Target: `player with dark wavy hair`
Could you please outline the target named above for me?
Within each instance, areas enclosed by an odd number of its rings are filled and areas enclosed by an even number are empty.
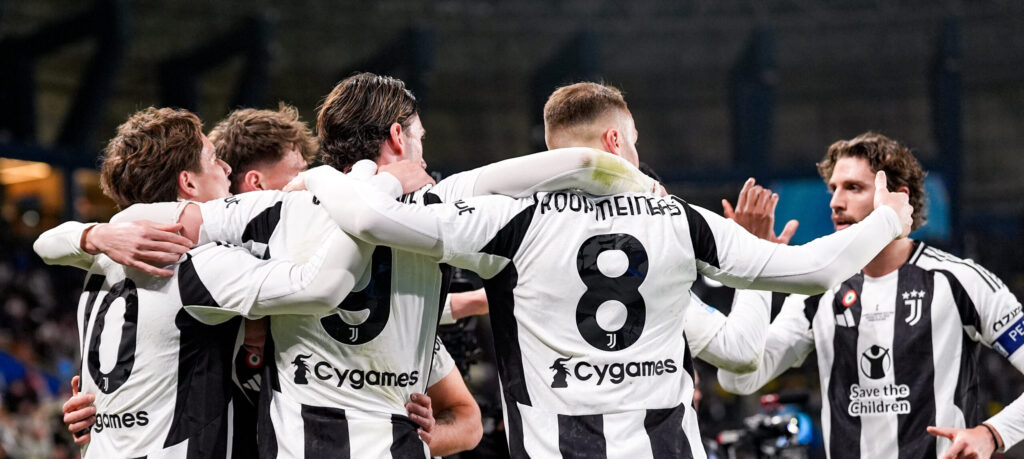
[[[1024,439],[1024,396],[985,421],[977,396],[978,352],[980,346],[992,347],[1024,372],[1024,318],[1019,301],[995,275],[970,260],[959,258],[920,241],[902,239],[891,242],[857,274],[817,296],[790,295],[768,330],[765,353],[757,370],[746,375],[719,371],[719,382],[728,392],[750,394],[817,350],[823,404],[822,421],[828,455],[832,458],[879,457],[987,457]],[[926,223],[924,171],[908,147],[883,135],[871,132],[833,143],[817,168],[832,195],[830,204],[835,231],[841,233],[866,217],[877,192],[871,181],[877,171],[885,171],[889,188],[906,192],[914,205],[913,228],[918,228]]]

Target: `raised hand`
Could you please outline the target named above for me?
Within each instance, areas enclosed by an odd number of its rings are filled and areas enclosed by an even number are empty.
[[[781,234],[775,236],[774,229],[774,215],[778,200],[778,196],[769,189],[756,185],[754,178],[749,178],[742,186],[735,209],[726,199],[722,199],[723,212],[726,218],[730,218],[759,238],[782,244],[788,244],[800,223],[796,220],[791,220],[787,222]]]
[[[878,171],[875,178],[874,208],[876,209],[882,206],[887,206],[895,210],[901,221],[902,227],[901,233],[899,238],[907,237],[911,230],[913,222],[912,214],[913,210],[909,203],[909,194],[902,192],[890,192],[888,189],[886,175],[884,171]]]
[[[435,184],[434,180],[424,169],[422,163],[409,160],[404,160],[378,167],[378,173],[386,172],[396,177],[402,183],[403,193],[407,194],[415,191],[429,184]]]
[[[177,262],[184,253],[191,249],[193,242],[177,233],[183,228],[180,224],[163,224],[144,220],[131,222],[95,225],[86,230],[82,237],[81,246],[87,252],[93,255],[102,253],[121,265],[132,267],[153,275],[165,277],[171,276],[174,271],[163,267]]]

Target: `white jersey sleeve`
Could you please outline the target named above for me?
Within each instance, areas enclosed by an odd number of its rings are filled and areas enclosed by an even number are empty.
[[[802,295],[788,295],[779,314],[767,329],[764,348],[760,363],[754,371],[741,374],[722,369],[718,371],[718,380],[723,389],[731,393],[745,395],[754,393],[766,384],[793,366],[799,366],[814,349],[814,337],[810,328],[811,324],[805,314],[807,297]],[[811,301],[815,301],[818,297],[812,297]]]
[[[819,293],[855,274],[893,240],[900,236],[901,224],[895,211],[888,207],[878,208],[863,220],[844,230],[814,240],[799,246],[790,246],[772,243],[755,237],[733,221],[696,206],[691,206],[676,198],[686,211],[686,225],[682,225],[680,238],[690,237],[695,243],[694,251],[700,272],[731,287],[742,289],[754,289],[807,294]]]
[[[322,314],[335,308],[353,288],[356,280],[348,268],[348,260],[360,253],[354,242],[343,238],[331,238],[326,240],[309,260],[301,265],[281,260],[260,260],[241,247],[220,243],[207,244],[189,252],[179,268],[179,286],[185,307],[195,317],[204,323],[217,324],[237,315],[253,318],[274,314]]]
[[[766,332],[769,325],[771,304],[771,293],[762,291],[740,290],[736,294],[731,312],[727,318],[715,309],[705,304],[691,292],[691,298],[696,301],[687,311],[686,333],[689,345],[692,336],[697,335],[699,348],[695,351],[691,343],[691,353],[719,368],[740,373],[755,371],[760,364],[765,344]]]
[[[686,311],[685,316],[686,324],[685,328],[686,338],[691,355],[703,358],[700,354],[706,349],[713,339],[726,325],[727,317],[718,310],[706,303],[691,291],[690,296],[691,305]]]
[[[94,261],[96,256],[85,252],[81,247],[81,239],[84,232],[97,223],[83,223],[71,221],[64,223],[41,234],[33,244],[33,249],[46,264],[52,265],[73,266],[87,271]]]
[[[450,373],[455,367],[455,362],[439,337],[435,337],[435,342],[430,372],[427,384],[428,388],[436,384]]]
[[[443,180],[431,191],[438,194],[444,203],[479,195],[499,194],[514,197],[527,197],[537,192],[567,189],[579,189],[592,195],[605,195],[629,192],[651,192],[656,188],[657,182],[644,174],[623,158],[591,148],[575,147],[552,150],[505,160],[488,165]]]

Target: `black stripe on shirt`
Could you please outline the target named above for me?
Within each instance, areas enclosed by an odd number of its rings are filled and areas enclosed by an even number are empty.
[[[503,390],[503,397],[505,408],[505,428],[507,432],[509,457],[517,459],[529,459],[530,457],[525,448],[523,420],[517,403],[509,394],[508,390]],[[497,342],[494,346],[497,347]]]
[[[687,203],[679,198],[673,196],[673,199],[677,201],[684,209],[688,224],[691,241],[696,259],[703,261],[716,268],[720,267],[714,235],[704,217]]]
[[[271,412],[271,405],[276,392],[280,393],[281,389],[276,360],[276,352],[272,330],[273,318],[268,322],[264,346],[263,375],[258,406],[258,419],[257,424],[259,457],[263,459],[275,459],[278,454],[278,445]]]
[[[424,444],[418,435],[417,430],[419,426],[408,417],[392,414],[391,416],[392,430],[392,443],[390,449],[391,455],[393,459],[425,459]]]
[[[495,235],[479,252],[495,255],[510,259],[518,252],[519,248],[532,221],[537,206],[536,199],[535,202],[521,211],[515,216],[503,227]]]
[[[330,458],[345,459],[351,458],[349,428],[345,410],[336,408],[312,406],[303,404],[301,408],[301,415],[303,423],[304,447],[304,457],[310,459]]]
[[[234,344],[241,325],[241,318],[237,317],[217,325],[207,325],[200,322],[182,309],[176,314],[175,323],[180,332],[180,344],[177,374],[178,378],[174,412],[164,447],[168,447],[189,439],[189,457],[224,457],[227,448],[228,410],[233,384],[231,379]],[[194,450],[198,456],[192,456]]]
[[[692,450],[688,439],[683,429],[682,424],[687,404],[683,403],[674,408],[660,409],[648,409],[644,421],[644,427],[648,435],[654,459],[672,459],[676,458],[687,459],[692,459]]]
[[[960,317],[961,323],[966,326],[972,326],[980,332],[982,328],[981,320],[973,301],[961,283],[952,272],[945,270],[934,270],[944,275],[948,281],[949,286]]]
[[[500,273],[484,282],[491,313],[492,329],[498,360],[498,368],[503,388],[515,402],[532,405],[526,386],[521,350],[519,345],[517,320],[514,315],[514,289],[518,283],[518,273],[514,263],[510,262]],[[480,251],[489,254],[512,259],[520,246],[532,219],[536,206],[535,202],[512,218]]]
[[[822,299],[823,293],[806,298],[804,301],[804,306],[803,311],[808,324],[809,329],[813,327],[813,319],[816,314]]]
[[[935,425],[936,413],[934,394],[935,373],[932,337],[931,307],[934,294],[934,279],[931,273],[911,264],[904,264],[899,270],[896,290],[892,361],[895,385],[906,385],[909,389],[909,394],[904,400],[910,403],[910,413],[897,415],[898,425],[898,446],[900,459],[913,459],[925,457],[936,457],[936,438],[925,431],[927,426]]]
[[[232,442],[232,458],[253,458],[258,457],[257,439],[258,417],[258,408],[256,403],[245,395],[241,388],[233,385],[232,392],[232,402],[231,406],[233,411]]]
[[[178,272],[178,279],[179,293],[182,304],[186,306],[202,306],[221,307],[215,300],[210,292],[200,278],[193,263],[191,254],[185,253],[185,259],[180,265]]]
[[[508,433],[510,456],[516,458],[524,458],[529,457],[525,449],[522,417],[518,409],[518,402],[530,407],[531,403],[525,380],[524,369],[518,335],[518,326],[514,313],[514,289],[518,282],[518,272],[513,262],[509,262],[504,269],[492,278],[484,280],[484,285],[490,307],[490,315],[499,376],[501,382],[507,415],[506,426]],[[484,247],[481,252],[500,256],[511,259],[518,250],[533,217],[536,206],[536,202],[512,218]]]
[[[603,415],[582,415],[576,416],[557,414],[558,422],[559,450],[563,459],[598,459],[607,457],[607,451],[603,428]]]
[[[843,283],[837,291],[832,303],[832,313],[837,316],[852,317],[846,314],[847,309],[852,315],[853,323],[848,322],[843,327],[837,317],[833,340],[834,358],[827,393],[830,406],[830,419],[831,427],[829,447],[831,457],[860,457],[861,418],[849,416],[847,409],[850,403],[849,385],[859,382],[858,360],[860,356],[857,351],[858,331],[862,308],[860,298],[863,286],[863,274],[859,273]],[[847,306],[843,304],[844,300],[852,290],[855,299]]]
[[[283,201],[279,201],[272,206],[265,209],[248,222],[242,234],[241,239],[244,242],[252,241],[263,244],[268,244],[269,240],[280,220]],[[271,255],[268,246],[263,253],[262,260],[270,259]]]
[[[957,385],[954,392],[954,404],[963,412],[966,424],[972,426],[979,424],[982,420],[982,410],[978,403],[978,396],[979,384],[977,364],[980,353],[980,345],[963,333]],[[981,322],[975,305],[960,282],[951,272],[944,270],[935,270],[946,278],[950,287],[953,299],[963,325],[972,326],[977,330],[981,331]]]

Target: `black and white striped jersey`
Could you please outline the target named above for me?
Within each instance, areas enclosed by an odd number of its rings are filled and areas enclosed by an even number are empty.
[[[261,457],[424,457],[429,454],[405,408],[413,392],[423,393],[454,368],[450,356],[434,337],[448,281],[447,270],[430,257],[379,246],[369,252],[367,267],[353,292],[328,314],[272,316],[267,340],[260,432]],[[341,231],[317,205],[294,211],[281,203],[297,193],[261,192],[237,195],[225,201],[237,203],[229,207],[215,202],[203,207],[206,237],[238,242],[272,259],[303,260],[320,245],[324,231]],[[403,198],[404,203],[423,205],[469,193],[475,185],[476,173],[470,172],[456,175]],[[317,199],[308,193],[299,193],[312,203]]]
[[[283,261],[265,261],[252,256],[247,249],[213,242],[188,251],[170,278],[158,278],[117,264],[105,256],[97,257],[88,274],[77,314],[83,360],[82,390],[96,395],[96,419],[85,457],[103,458],[114,457],[220,458],[232,457],[231,370],[233,352],[238,344],[240,315],[289,312],[275,301],[309,305],[298,284],[331,265],[331,244],[324,244],[303,268]]]
[[[625,194],[599,198],[576,192],[539,193],[530,199],[483,197],[448,205],[438,229],[443,243],[443,260],[478,272],[485,279],[504,401],[509,446],[513,457],[705,457],[692,404],[692,362],[684,335],[686,311],[691,301],[689,289],[698,272],[746,283],[781,272],[796,279],[802,274],[797,263],[782,267],[774,260],[778,246],[759,242],[734,223],[673,197],[661,198],[640,194]],[[875,217],[876,235],[892,240],[893,214]]]
[[[876,279],[860,273],[819,296],[790,295],[769,329],[763,366],[749,376],[719,372],[719,380],[727,390],[749,393],[791,366],[801,363],[816,347],[823,399],[822,424],[828,453],[831,458],[912,458],[937,457],[950,446],[949,440],[926,433],[925,426],[972,427],[984,421],[978,401],[978,360],[979,344],[993,348],[1024,372],[1024,315],[1019,301],[996,276],[970,260],[961,259],[918,241],[909,260],[897,270]],[[987,421],[999,431],[1008,446],[1019,441],[1024,420],[999,415]]]

